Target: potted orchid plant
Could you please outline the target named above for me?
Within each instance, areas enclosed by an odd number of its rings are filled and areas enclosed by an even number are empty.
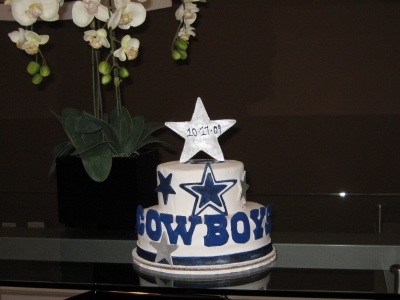
[[[138,155],[141,149],[150,144],[166,144],[151,134],[163,127],[162,123],[145,123],[142,116],[131,116],[127,109],[122,105],[121,92],[121,84],[125,78],[129,77],[129,70],[122,64],[128,60],[133,60],[138,56],[140,41],[128,34],[123,34],[119,40],[117,33],[127,31],[133,27],[141,26],[146,18],[146,10],[142,3],[147,0],[108,0],[104,3],[99,0],[79,0],[72,5],[72,21],[81,28],[87,28],[83,34],[83,40],[87,42],[91,48],[92,70],[93,113],[84,112],[71,108],[65,108],[60,115],[53,113],[62,125],[68,137],[68,141],[56,146],[54,150],[54,159],[50,172],[54,172],[56,159],[65,155],[79,156],[87,173],[94,181],[101,182],[107,179],[111,170],[113,157],[126,157]],[[33,30],[34,23],[39,20],[51,22],[59,20],[59,10],[64,4],[64,0],[6,0],[5,4],[11,6],[12,17],[23,27],[8,34],[18,48],[35,58],[27,64],[27,72],[31,75],[33,84],[39,84],[52,73],[41,49],[49,40],[49,35],[40,35]],[[173,39],[171,51],[172,58],[176,60],[186,59],[189,39],[195,36],[195,28],[191,25],[195,22],[198,10],[196,2],[205,2],[205,0],[183,0],[176,12],[175,16],[179,23],[178,29]],[[101,85],[113,84],[115,91],[115,107],[109,114],[103,111]],[[106,55],[105,59],[101,58],[102,50]]]
[[[57,145],[54,149],[54,158],[50,173],[57,169],[57,188],[59,203],[60,221],[67,224],[67,218],[79,223],[88,221],[88,208],[95,211],[95,222],[101,222],[110,216],[120,224],[134,224],[132,196],[145,200],[142,195],[130,190],[123,195],[121,189],[131,186],[131,182],[139,180],[138,187],[142,188],[150,181],[141,179],[146,177],[145,172],[155,179],[155,170],[138,172],[129,167],[121,179],[115,179],[111,168],[121,164],[119,158],[143,157],[141,153],[146,146],[155,144],[168,145],[152,134],[163,127],[161,123],[145,122],[143,116],[132,116],[122,104],[121,93],[121,85],[129,75],[128,68],[124,65],[127,61],[136,59],[139,53],[140,41],[127,32],[133,27],[139,26],[145,22],[147,13],[142,0],[77,0],[72,6],[71,14],[73,23],[84,29],[83,38],[91,52],[92,78],[93,112],[83,112],[74,108],[64,108],[60,114],[52,112],[62,126],[68,138],[66,142]],[[10,5],[13,18],[22,26],[9,34],[10,39],[20,49],[33,58],[27,65],[27,71],[30,75],[33,84],[41,84],[53,72],[42,50],[50,40],[50,36],[37,33],[33,27],[38,20],[52,22],[59,20],[59,10],[65,5],[63,0],[5,0],[4,4]],[[187,50],[190,39],[196,36],[193,25],[199,11],[196,2],[205,2],[205,0],[183,0],[175,13],[175,17],[178,22],[178,28],[173,38],[171,54],[173,60],[183,60],[187,58]],[[59,169],[66,163],[60,159],[77,157],[84,170],[84,177],[74,172],[60,176]],[[115,108],[110,112],[103,111],[102,85],[112,85],[115,92]],[[116,201],[118,197],[125,198],[124,203],[118,208]],[[96,196],[89,198],[89,190],[96,190]],[[148,167],[148,162],[141,162],[142,166]],[[59,185],[61,181],[66,181],[68,185]],[[103,207],[101,202],[107,202]],[[64,192],[69,194],[60,196]]]

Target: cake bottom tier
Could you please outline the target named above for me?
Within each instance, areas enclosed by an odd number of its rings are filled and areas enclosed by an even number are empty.
[[[137,246],[132,253],[134,263],[142,268],[162,272],[180,274],[191,274],[195,273],[210,274],[220,274],[243,271],[264,266],[275,260],[276,254],[270,238],[271,223],[270,216],[270,205],[265,206],[252,202],[247,202],[246,207],[241,211],[227,216],[223,215],[181,216],[163,213],[158,210],[158,205],[145,209],[139,207],[137,218],[138,237]]]
[[[236,262],[219,264],[211,264],[201,265],[202,257],[192,257],[193,261],[198,261],[199,265],[172,265],[155,263],[142,258],[138,254],[141,250],[136,247],[132,252],[134,263],[141,268],[161,273],[176,274],[197,275],[201,276],[205,275],[222,274],[227,274],[237,272],[243,272],[258,268],[262,268],[265,267],[276,259],[276,253],[274,248],[272,245],[262,250],[270,251],[263,256],[253,259],[247,259],[240,262]],[[217,261],[220,257],[223,261],[227,257],[215,256],[210,259]],[[179,257],[173,257],[174,260],[179,260]],[[247,255],[245,252],[240,254]],[[236,254],[232,254],[231,256],[236,256]],[[186,260],[187,256],[182,259]]]

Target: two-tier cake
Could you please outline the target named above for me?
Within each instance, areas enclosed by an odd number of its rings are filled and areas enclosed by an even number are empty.
[[[139,206],[137,212],[137,231],[138,235],[137,246],[132,253],[136,265],[144,269],[172,274],[224,274],[248,270],[264,266],[273,261],[276,255],[270,236],[271,228],[271,206],[246,201],[246,192],[248,188],[245,178],[244,164],[234,160],[225,160],[218,142],[218,137],[234,124],[236,120],[221,120],[211,121],[206,112],[202,100],[198,98],[191,122],[166,122],[167,126],[186,139],[180,160],[160,164],[157,168],[157,179],[158,205],[146,208]],[[201,150],[214,159],[196,160],[191,158]]]

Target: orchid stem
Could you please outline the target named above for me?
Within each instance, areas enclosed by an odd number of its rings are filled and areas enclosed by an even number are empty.
[[[92,84],[93,104],[93,108],[94,116],[97,118],[102,118],[103,112],[102,97],[101,93],[100,78],[100,74],[98,69],[99,61],[99,51],[96,49],[92,48],[91,50],[92,58]],[[96,29],[96,21],[93,21],[90,25],[92,29]]]
[[[119,117],[122,113],[122,107],[121,92],[120,83],[121,81],[119,77],[119,69],[117,59],[114,55],[112,55],[112,59],[113,71],[113,75],[115,91],[116,105],[117,114]],[[114,30],[111,28],[109,28],[110,42],[110,53],[114,53],[115,49],[115,44],[116,40]],[[111,1],[109,1],[109,4],[111,8]]]

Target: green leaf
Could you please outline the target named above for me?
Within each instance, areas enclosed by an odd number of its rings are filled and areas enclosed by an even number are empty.
[[[119,142],[119,144],[123,150],[125,144],[127,143],[129,129],[127,120],[123,117],[119,117],[114,121],[116,121],[113,127],[115,130],[116,131]]]
[[[96,122],[92,122],[94,121],[88,119],[83,116],[84,117],[79,118],[75,126],[75,132],[81,134],[85,135],[89,135],[93,133],[98,133],[102,130],[102,126]]]
[[[139,142],[140,143],[150,135],[154,132],[164,127],[165,125],[162,123],[152,122],[148,122],[144,124],[144,126],[141,138]]]
[[[69,115],[63,118],[63,123],[64,129],[73,145],[74,145],[76,149],[80,149],[92,144],[97,143],[101,141],[101,133],[99,129],[102,129],[98,125],[91,121],[79,115]]]
[[[107,179],[111,170],[112,164],[112,153],[110,148],[107,144],[103,144],[89,150],[85,152],[80,155],[85,169],[88,174],[94,181],[98,182],[102,182]]]
[[[57,120],[62,124],[62,120],[61,116],[56,113],[52,110],[50,110],[50,111]]]
[[[143,147],[149,144],[153,143],[157,143],[161,144],[166,147],[172,149],[172,146],[166,142],[163,141],[158,138],[151,136],[147,136],[146,138],[136,145],[136,146],[129,155],[132,155],[133,153],[137,153],[138,150]]]
[[[49,178],[53,173],[54,173],[56,165],[56,158],[63,156],[69,155],[75,149],[73,145],[69,142],[63,142],[54,147],[53,152],[53,158],[48,175]]]
[[[73,152],[74,148],[75,149],[71,142],[62,142],[54,147],[52,152],[54,157],[57,158],[59,157],[68,155]]]
[[[85,152],[89,151],[94,148],[104,143],[100,141],[95,141],[97,142],[91,143],[86,144],[81,147],[74,149],[76,150],[71,153],[72,156],[76,156],[80,155]]]
[[[117,136],[120,145],[123,150],[125,144],[128,138],[129,130],[129,126],[128,121],[127,121],[125,116],[116,116],[111,119],[111,124]]]
[[[62,119],[63,119],[70,116],[80,116],[82,113],[80,111],[73,108],[64,108],[62,111],[61,115]]]
[[[121,116],[118,116],[117,110],[115,107],[112,111],[110,115],[110,124],[114,124],[116,118],[121,117],[125,118],[128,125],[129,130],[131,130],[133,127],[133,123],[132,118],[128,110],[123,106],[121,108]]]
[[[63,115],[63,126],[66,133],[69,139],[76,149],[77,148],[81,147],[84,145],[84,141],[82,139],[81,135],[77,133],[76,132],[75,127],[76,129],[76,124],[81,117],[82,116],[68,116],[64,117]]]
[[[101,126],[102,137],[104,141],[107,141],[111,143],[116,147],[117,147],[115,154],[118,155],[121,151],[121,146],[120,146],[118,137],[114,129],[111,125],[104,121],[94,117],[94,116],[91,115],[84,112],[83,117]]]
[[[137,116],[132,119],[133,121],[134,126],[130,133],[129,134],[125,145],[121,152],[123,152],[129,155],[134,152],[137,147],[137,145],[141,138],[144,126],[144,118],[140,116]]]

